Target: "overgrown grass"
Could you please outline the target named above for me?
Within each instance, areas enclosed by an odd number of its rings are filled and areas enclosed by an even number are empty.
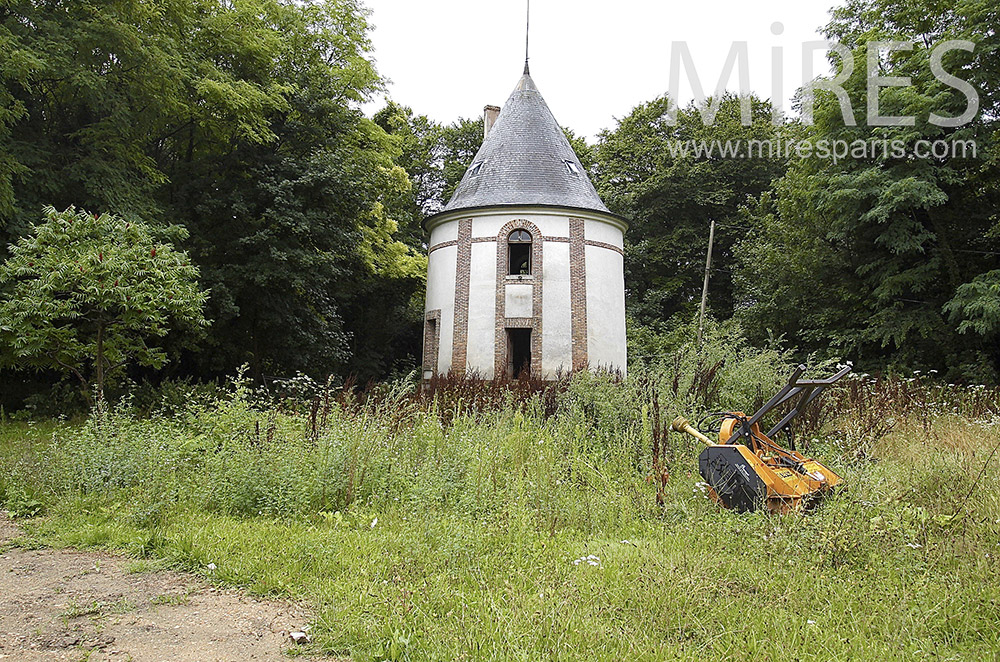
[[[672,415],[729,407],[748,410],[786,378],[784,356],[748,351],[715,355],[710,351],[669,356],[663,365],[625,380],[583,374],[553,385],[442,383],[422,394],[401,383],[360,394],[320,393],[311,400],[264,406],[242,385],[214,403],[192,405],[173,415],[140,420],[124,409],[80,426],[10,424],[0,434],[4,499],[34,500],[48,511],[26,522],[33,539],[51,545],[115,548],[256,592],[304,598],[316,606],[315,641],[326,651],[362,659],[728,659],[732,660],[983,659],[1000,650],[999,504],[997,459],[973,486],[998,438],[995,392],[893,380],[858,380],[830,395],[827,409],[810,412],[800,439],[846,477],[849,487],[808,516],[737,515],[717,508],[697,489],[696,445],[665,429]],[[652,472],[654,442],[662,471]]]

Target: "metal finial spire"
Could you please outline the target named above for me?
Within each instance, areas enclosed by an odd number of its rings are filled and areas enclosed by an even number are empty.
[[[529,75],[529,67],[528,63],[529,57],[529,52],[528,48],[529,44],[530,16],[530,0],[527,0],[526,21],[526,32],[525,55],[525,60],[524,75]]]

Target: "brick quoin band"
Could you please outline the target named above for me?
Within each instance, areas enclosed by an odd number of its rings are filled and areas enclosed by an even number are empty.
[[[464,376],[466,374],[467,356],[469,293],[471,274],[472,219],[463,219],[459,221],[458,231],[456,269],[456,286],[454,312],[454,325],[451,370],[456,374]]]
[[[495,376],[505,375],[507,367],[507,349],[506,328],[531,328],[531,372],[535,375],[542,375],[542,303],[543,281],[543,248],[544,238],[537,227],[525,219],[517,219],[507,223],[502,227],[495,240],[497,244],[494,372]],[[528,326],[524,318],[512,318],[508,320],[505,316],[506,290],[509,255],[508,236],[516,229],[526,229],[532,236],[532,265],[530,278],[510,281],[519,284],[530,284],[532,288],[532,317]]]
[[[586,285],[586,263],[585,221],[579,218],[570,218],[569,224],[571,328],[572,367],[574,371],[588,369],[587,298]]]

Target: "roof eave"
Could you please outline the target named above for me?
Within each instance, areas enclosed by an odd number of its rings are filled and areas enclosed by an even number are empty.
[[[425,218],[422,222],[422,227],[426,233],[431,227],[441,221],[444,217],[451,216],[460,218],[471,213],[478,216],[482,211],[493,210],[502,213],[507,210],[536,208],[550,210],[562,210],[590,215],[607,217],[620,225],[623,233],[629,228],[629,221],[624,217],[609,211],[573,206],[538,203],[522,203],[518,204],[489,205],[466,207],[440,211]]]

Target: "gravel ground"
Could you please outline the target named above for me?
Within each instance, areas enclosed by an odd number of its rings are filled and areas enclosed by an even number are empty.
[[[237,591],[216,589],[199,578],[172,571],[130,572],[131,560],[111,554],[62,550],[29,550],[8,546],[21,532],[4,514],[0,518],[0,660],[23,662],[62,660],[161,662],[227,662],[289,660],[285,652],[296,646],[289,635],[307,624],[310,615],[301,605],[280,601],[254,599]]]

